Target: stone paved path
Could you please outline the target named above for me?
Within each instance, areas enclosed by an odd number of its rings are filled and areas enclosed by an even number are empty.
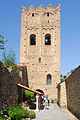
[[[58,104],[52,104],[49,106],[49,110],[41,110],[37,112],[36,113],[36,118],[32,120],[70,120],[64,111],[60,109],[57,105]]]

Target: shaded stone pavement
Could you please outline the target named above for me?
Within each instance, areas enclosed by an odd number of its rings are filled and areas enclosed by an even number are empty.
[[[50,104],[49,109],[50,110],[41,110],[37,112],[38,111],[35,111],[36,115],[36,118],[31,120],[71,120],[64,111],[65,110],[60,109],[57,104]],[[74,118],[74,120],[75,120],[75,119]]]

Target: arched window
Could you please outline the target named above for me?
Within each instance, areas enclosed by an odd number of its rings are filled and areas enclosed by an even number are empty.
[[[31,34],[30,37],[30,45],[36,45],[36,35],[35,34]]]
[[[45,37],[45,45],[51,45],[51,35],[50,34],[46,34]]]
[[[47,76],[46,83],[47,85],[51,85],[52,83],[52,77],[49,73]]]

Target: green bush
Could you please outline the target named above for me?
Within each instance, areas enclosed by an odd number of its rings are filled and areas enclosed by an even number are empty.
[[[19,107],[21,106],[17,106],[13,105],[15,106],[10,106],[7,111],[9,115],[9,120],[11,120],[11,118],[16,118],[16,120],[22,120],[22,118],[27,118],[31,115],[29,115],[29,111],[28,110],[24,110],[24,108]],[[3,111],[6,109],[0,111],[0,120],[6,120],[5,115],[4,117]]]
[[[55,100],[51,99],[51,103],[53,103],[57,104],[57,102]]]
[[[10,118],[14,118],[15,116],[16,120],[22,120],[22,118],[31,118],[31,119],[35,118],[35,112],[33,111],[24,110],[24,108],[16,107],[11,107],[13,108],[9,109],[8,113],[9,113]]]
[[[0,120],[6,120],[6,118],[1,118],[0,116]]]
[[[66,80],[62,78],[61,77],[60,82],[64,82]]]
[[[3,117],[4,119],[4,115],[2,109],[0,112],[0,117]]]
[[[34,119],[36,116],[34,111],[28,111],[29,115],[29,118]]]
[[[3,113],[3,110],[1,110],[0,113],[0,120],[6,120],[6,119]]]
[[[51,103],[54,103],[54,101],[55,100],[51,99]]]
[[[14,107],[10,107],[8,111],[9,116],[11,117],[9,118],[16,118],[16,120],[22,120],[20,119],[27,117],[25,118],[29,117],[29,114],[27,110],[24,110],[24,108],[20,108],[19,106],[12,106]]]
[[[57,104],[57,101],[54,101],[55,104]]]
[[[12,101],[11,99],[12,98],[8,99],[6,106],[7,104],[7,108],[3,106],[1,111],[0,112],[0,120],[6,120],[5,115],[2,113],[5,111],[7,111],[9,115],[9,118],[7,119],[11,120],[11,118],[15,119],[14,118],[17,120],[22,120],[24,118],[31,118],[31,119],[35,118],[35,112],[33,111],[29,111],[24,109],[22,103],[22,102],[19,104],[16,103],[16,101]]]
[[[33,100],[34,102],[34,93],[30,91],[26,90],[25,91],[25,95],[28,103],[32,102]]]

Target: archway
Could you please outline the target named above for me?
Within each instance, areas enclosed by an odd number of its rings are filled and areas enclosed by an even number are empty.
[[[44,94],[43,90],[39,89],[37,89],[35,90]]]
[[[43,94],[37,97],[39,98],[35,98],[39,100],[38,101],[37,105],[39,109],[39,110],[43,110],[44,109],[43,100],[44,100],[43,97],[44,93],[43,90],[39,89],[37,89],[35,90],[39,92]],[[36,99],[36,101],[37,101],[37,100]]]

